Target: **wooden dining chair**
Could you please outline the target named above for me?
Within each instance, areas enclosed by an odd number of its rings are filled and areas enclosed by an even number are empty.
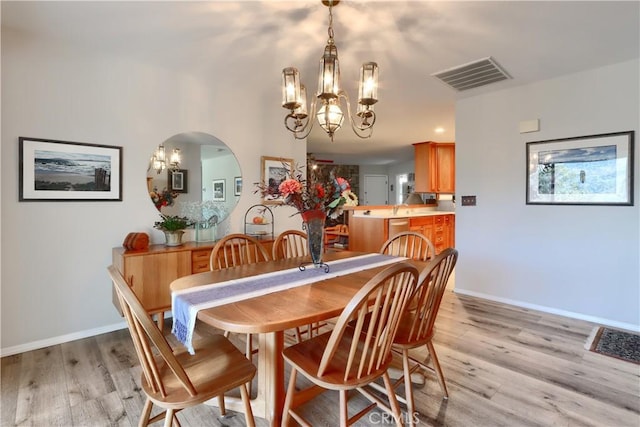
[[[191,355],[184,349],[174,351],[117,269],[113,265],[108,267],[108,272],[112,280],[142,368],[141,383],[146,399],[139,423],[140,426],[147,426],[164,418],[164,427],[169,427],[174,423],[180,425],[176,415],[182,409],[200,404],[217,396],[221,414],[225,416],[224,393],[239,387],[244,405],[246,425],[251,426],[255,425],[250,403],[249,393],[246,384],[252,380],[257,369],[228,339],[221,335],[215,335],[194,341],[195,354]],[[151,418],[151,413],[154,404],[165,410]]]
[[[339,391],[340,426],[351,425],[376,406],[390,412],[398,425],[402,425],[400,408],[391,384],[387,371],[392,359],[391,348],[401,316],[415,289],[418,276],[418,270],[408,262],[399,262],[388,267],[369,280],[353,297],[339,317],[333,330],[286,348],[282,353],[285,360],[292,368],[285,400],[282,425],[287,425],[294,419],[302,425],[310,425],[295,409],[323,392],[331,390]],[[358,390],[373,403],[354,415],[349,416],[347,404],[351,390]],[[389,405],[363,388],[382,376],[389,398]],[[296,381],[299,372],[312,383],[310,387],[298,391]]]
[[[423,234],[412,231],[406,231],[397,234],[387,240],[382,246],[380,252],[385,254],[410,258],[421,261],[427,261],[435,256],[435,248],[432,242]]]
[[[213,248],[210,257],[210,270],[217,270],[222,269],[259,262],[270,261],[271,257],[269,253],[259,241],[253,237],[245,234],[238,233],[228,235],[219,240]]]
[[[219,270],[249,264],[260,262],[270,261],[271,257],[269,253],[259,241],[251,236],[245,234],[238,233],[228,235],[219,240],[213,248],[210,257],[210,271]],[[257,350],[253,348],[253,340],[251,334],[246,334],[246,346],[245,355],[250,361]],[[225,331],[225,336],[229,337],[229,332]]]
[[[407,309],[401,319],[399,328],[393,342],[393,352],[402,355],[403,375],[394,382],[393,387],[394,391],[401,383],[405,384],[405,398],[409,415],[410,425],[414,425],[414,417],[415,409],[411,374],[420,368],[435,373],[445,398],[448,399],[448,392],[443,374],[433,343],[433,338],[435,334],[435,322],[447,283],[458,259],[458,251],[453,248],[447,248],[432,260],[421,272],[418,281],[418,286]],[[425,346],[428,352],[426,357],[421,360],[410,355],[408,351]],[[387,391],[378,386],[377,389],[381,391]],[[432,366],[428,366],[430,359]]]
[[[274,260],[303,256],[307,256],[308,254],[307,234],[298,230],[287,230],[279,234],[274,243],[272,250],[272,255]]]

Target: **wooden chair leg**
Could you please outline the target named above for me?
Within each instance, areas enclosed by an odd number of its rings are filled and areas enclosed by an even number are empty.
[[[246,425],[249,427],[255,427],[254,417],[252,412],[250,399],[250,395],[245,384],[240,386],[241,396],[244,406],[245,417]]]
[[[149,425],[149,421],[151,412],[152,410],[153,404],[149,398],[147,398],[144,405],[142,413],[139,420],[139,427],[145,427]]]
[[[245,355],[247,358],[247,359],[251,360],[252,358],[252,341],[251,334],[246,334],[246,338]]]
[[[383,375],[382,375],[389,399],[391,409],[396,422],[397,427],[403,427],[402,415],[398,401],[392,385],[391,380],[386,370]]]
[[[172,427],[174,415],[174,410],[172,409],[167,409],[166,412],[165,418],[164,427]]]
[[[340,422],[340,427],[346,427],[349,425],[348,414],[348,390],[339,390],[340,402],[339,406]]]
[[[156,322],[159,330],[164,334],[164,312],[160,312],[156,314]]]
[[[225,403],[224,394],[222,394],[218,396],[218,404],[221,415],[222,416],[226,415],[226,410]]]
[[[402,354],[404,376],[403,377],[405,388],[405,398],[407,406],[407,409],[410,426],[413,427],[414,425],[414,415],[415,411],[414,402],[413,391],[413,387],[411,379],[411,371],[409,361],[409,349],[403,349]]]
[[[427,346],[437,378],[444,395],[444,399],[448,399],[448,392],[445,381],[443,373],[441,369],[433,344],[430,340],[428,343],[427,341]]]
[[[288,388],[286,394],[282,416],[281,426],[284,427],[289,425],[291,421],[291,416],[289,412],[292,408],[292,404],[294,399],[294,395],[296,391],[297,370],[293,367],[291,371]]]

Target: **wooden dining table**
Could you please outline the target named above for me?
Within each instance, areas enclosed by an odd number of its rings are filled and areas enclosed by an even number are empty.
[[[284,331],[316,322],[326,321],[339,315],[357,291],[370,279],[388,266],[380,266],[349,273],[304,285],[201,310],[197,313],[197,320],[222,330],[237,333],[258,334],[257,395],[252,401],[252,409],[255,416],[265,418],[273,425],[280,425],[285,394],[284,362],[282,356],[284,345]],[[170,286],[172,292],[185,289],[294,268],[309,261],[309,257],[300,257],[252,264],[186,276],[173,281]],[[329,262],[364,254],[357,252],[342,251],[324,253],[323,261]],[[243,407],[240,400],[226,397],[226,405],[229,409],[243,411]],[[427,263],[410,260],[420,271]],[[312,264],[305,268],[314,268]]]

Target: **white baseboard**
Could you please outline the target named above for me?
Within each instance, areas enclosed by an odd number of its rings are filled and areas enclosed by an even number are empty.
[[[640,332],[640,325],[636,325],[572,312],[523,302],[457,288],[452,290],[455,293],[479,298],[525,308],[582,320],[594,323],[612,327],[636,332]],[[9,356],[50,346],[60,344],[122,329],[127,328],[127,323],[123,322],[92,329],[23,344],[16,346],[0,349],[0,357]]]
[[[558,309],[550,307],[537,305],[515,300],[508,299],[482,293],[457,288],[452,291],[458,294],[466,295],[515,306],[543,312],[586,321],[629,331],[640,332],[640,325],[621,322],[582,314]]]
[[[7,348],[2,348],[0,351],[0,357],[9,356],[46,347],[60,344],[76,340],[90,337],[122,329],[127,328],[127,322],[123,321],[116,324],[108,325],[93,329],[81,331],[75,333],[59,336],[37,341],[27,343]]]

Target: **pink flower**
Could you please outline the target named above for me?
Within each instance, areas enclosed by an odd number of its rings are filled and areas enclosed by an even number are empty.
[[[350,186],[349,182],[345,179],[341,177],[336,178],[336,179],[339,189],[339,191],[340,193],[346,191],[346,190],[350,190]]]
[[[301,193],[302,189],[302,184],[298,180],[292,179],[286,179],[280,183],[279,188],[279,192],[285,197],[291,194]]]

